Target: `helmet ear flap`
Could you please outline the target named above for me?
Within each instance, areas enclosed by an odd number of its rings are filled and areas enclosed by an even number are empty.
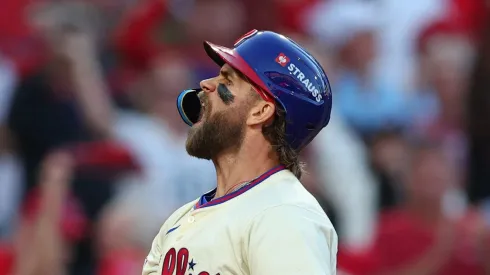
[[[184,122],[190,126],[198,122],[201,110],[201,103],[199,99],[198,95],[201,90],[200,87],[196,89],[191,89],[181,92],[177,99],[177,105],[179,113]]]

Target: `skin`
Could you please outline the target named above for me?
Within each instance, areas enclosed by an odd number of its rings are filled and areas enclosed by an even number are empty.
[[[201,81],[200,86],[202,90],[199,96],[204,105],[202,117],[200,121],[192,126],[189,132],[186,144],[187,152],[192,156],[213,161],[216,169],[217,179],[217,192],[215,198],[224,196],[241,183],[251,180],[280,164],[278,158],[275,154],[271,154],[272,150],[270,143],[266,140],[262,133],[263,126],[272,122],[275,112],[275,105],[260,98],[257,92],[249,82],[240,77],[238,73],[226,63],[221,69],[218,76]]]

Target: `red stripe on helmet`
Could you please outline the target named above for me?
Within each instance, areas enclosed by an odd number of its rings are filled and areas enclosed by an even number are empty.
[[[235,47],[240,43],[246,39],[247,39],[256,34],[258,31],[257,29],[253,29],[242,36],[237,40],[235,41],[234,46]]]
[[[275,97],[269,90],[265,84],[262,80],[257,74],[241,56],[233,49],[228,48],[211,43],[206,41],[204,46],[209,48],[205,49],[212,59],[220,65],[223,65],[223,63],[229,64],[233,68],[239,71],[247,77],[252,83],[252,84],[261,97],[266,101],[273,102]]]

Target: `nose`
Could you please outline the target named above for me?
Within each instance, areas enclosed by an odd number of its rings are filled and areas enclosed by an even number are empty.
[[[211,79],[206,79],[201,81],[200,84],[200,86],[203,91],[208,93],[213,92],[216,90],[217,86],[216,82],[214,78],[209,78]]]

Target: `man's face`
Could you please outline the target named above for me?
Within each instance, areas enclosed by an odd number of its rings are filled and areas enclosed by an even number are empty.
[[[250,83],[239,77],[238,73],[228,65],[224,65],[221,69],[220,74],[216,77],[202,81],[200,85],[203,91],[198,95],[202,103],[200,120],[191,127],[186,143],[186,149],[189,155],[208,160],[214,159],[219,155],[226,152],[232,153],[238,151],[243,141],[245,134],[247,117],[256,97]]]

